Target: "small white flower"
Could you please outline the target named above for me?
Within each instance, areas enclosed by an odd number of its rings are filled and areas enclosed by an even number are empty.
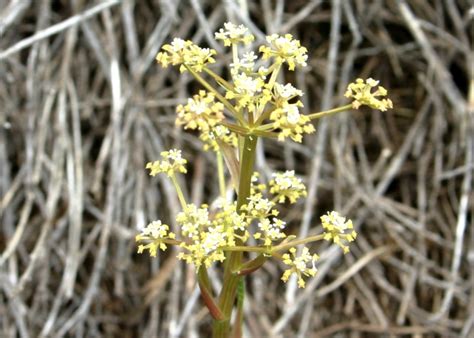
[[[286,110],[287,116],[287,121],[291,124],[296,124],[298,123],[300,119],[300,115],[298,107],[294,104],[289,104],[284,107],[285,112]]]
[[[302,96],[303,92],[300,90],[296,88],[289,83],[285,85],[283,85],[279,83],[275,83],[275,91],[278,96],[284,99],[289,99],[295,96]]]

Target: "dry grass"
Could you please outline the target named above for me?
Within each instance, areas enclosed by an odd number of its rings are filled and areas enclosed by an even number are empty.
[[[248,279],[245,337],[473,337],[474,328],[474,233],[472,176],[474,165],[474,83],[471,45],[473,12],[465,1],[287,1],[123,0],[85,1],[12,0],[0,2],[0,335],[4,337],[207,337],[209,320],[196,290],[194,272],[168,254],[154,260],[135,254],[134,236],[137,226],[159,217],[170,222],[177,208],[177,198],[166,179],[150,180],[143,164],[156,158],[161,150],[171,146],[183,148],[192,165],[186,192],[195,203],[214,198],[217,190],[214,157],[202,153],[196,136],[174,128],[174,107],[198,87],[189,76],[180,76],[175,69],[160,69],[153,60],[161,45],[177,35],[222,50],[211,36],[227,20],[246,23],[260,40],[267,33],[294,33],[310,51],[310,68],[286,76],[305,91],[304,102],[308,113],[343,103],[344,86],[357,77],[375,77],[387,88],[397,109],[388,112],[356,111],[320,121],[316,133],[301,145],[266,141],[258,154],[257,168],[267,177],[273,169],[292,168],[305,178],[310,191],[306,201],[285,214],[296,234],[305,235],[319,230],[318,215],[335,208],[355,220],[360,236],[347,256],[332,246],[314,247],[322,256],[318,274],[303,291],[279,281],[281,270],[278,264],[269,264]]]

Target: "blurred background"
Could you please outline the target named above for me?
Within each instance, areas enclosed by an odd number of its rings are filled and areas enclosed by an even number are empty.
[[[208,337],[210,318],[199,298],[193,268],[176,259],[176,251],[169,250],[155,259],[136,253],[135,234],[149,222],[158,218],[173,226],[173,217],[178,210],[177,196],[165,177],[150,178],[144,164],[158,158],[161,151],[173,147],[183,149],[191,171],[185,178],[187,197],[196,203],[211,202],[218,194],[215,157],[203,151],[198,136],[175,127],[175,106],[200,89],[190,76],[172,68],[162,69],[153,60],[162,45],[179,36],[224,53],[214,66],[217,72],[230,60],[228,51],[213,39],[213,33],[227,21],[246,24],[256,37],[255,47],[262,43],[266,34],[294,34],[309,50],[308,68],[285,73],[281,79],[304,91],[304,112],[311,113],[348,103],[343,94],[348,84],[358,77],[378,79],[388,91],[395,108],[384,113],[368,109],[346,112],[318,121],[315,134],[305,137],[303,144],[265,140],[259,144],[256,166],[265,181],[276,170],[294,169],[308,186],[308,199],[282,212],[292,234],[300,236],[321,231],[319,216],[334,209],[354,220],[359,236],[347,255],[325,241],[310,248],[320,254],[319,272],[302,290],[292,281],[284,285],[280,280],[283,266],[273,261],[247,279],[244,337],[474,337],[474,239],[473,220],[474,95],[472,37],[473,10],[469,1],[241,0],[0,0],[0,337]],[[219,269],[211,269],[216,290],[220,289]]]

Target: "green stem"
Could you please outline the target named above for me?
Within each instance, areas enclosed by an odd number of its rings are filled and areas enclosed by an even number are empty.
[[[227,91],[229,90],[233,90],[233,88],[232,84],[231,84],[216,73],[214,72],[210,69],[206,67],[204,67],[203,70],[215,79],[217,83],[224,87]]]
[[[236,298],[236,293],[241,277],[232,273],[241,266],[242,258],[242,252],[230,252],[225,262],[223,287],[219,297],[219,307],[223,313],[225,319],[221,321],[214,321],[213,328],[213,338],[228,338],[230,331],[230,320],[233,308]],[[237,204],[237,209],[239,213],[242,206],[247,203],[247,199],[250,195],[251,179],[254,165],[257,141],[258,137],[249,135],[244,137],[244,142],[240,162],[240,177]],[[239,240],[236,244],[242,244]]]
[[[224,161],[223,156],[220,150],[216,152],[217,162],[218,176],[219,182],[219,186],[221,197],[225,199],[226,195],[226,185],[225,180],[224,165]]]
[[[219,124],[224,126],[230,130],[242,136],[248,134],[249,129],[232,123],[226,122],[224,119],[223,121],[219,121]]]
[[[349,104],[347,105],[329,110],[315,113],[307,115],[311,120],[316,119],[318,119],[327,116],[337,113],[346,111],[352,109],[352,104]]]
[[[332,115],[340,112],[344,112],[353,108],[351,104],[344,106],[325,111],[314,113],[307,115],[311,120],[313,120]],[[260,125],[255,129],[260,132],[264,132],[275,129],[274,123],[272,122],[273,123],[262,124],[264,125]],[[263,122],[263,120],[261,121],[257,121],[257,126],[259,122]]]
[[[273,248],[272,250],[273,254],[275,252],[287,250],[298,245],[323,240],[324,238],[324,234],[320,234],[320,235],[311,236],[306,238],[292,241],[282,244]]]
[[[201,296],[211,315],[216,321],[220,321],[224,319],[224,316],[212,296],[211,287],[207,273],[207,271],[204,267],[200,267],[198,271],[198,282],[201,293]]]
[[[174,186],[178,196],[181,206],[183,210],[186,208],[187,204],[182,191],[178,182],[175,176],[176,175],[170,175],[171,180]]]

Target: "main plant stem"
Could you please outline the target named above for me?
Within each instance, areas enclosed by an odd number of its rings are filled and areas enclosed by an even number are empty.
[[[236,293],[239,282],[242,277],[231,273],[241,265],[243,252],[229,252],[225,262],[223,286],[219,298],[219,307],[224,316],[224,320],[215,320],[213,324],[213,338],[228,338],[230,333],[230,321],[234,304],[236,299]],[[244,139],[243,149],[241,153],[240,164],[240,177],[238,190],[237,209],[240,213],[240,208],[247,203],[247,199],[250,195],[251,179],[253,172],[257,140],[257,136],[247,135]],[[238,245],[241,243],[235,243]]]

